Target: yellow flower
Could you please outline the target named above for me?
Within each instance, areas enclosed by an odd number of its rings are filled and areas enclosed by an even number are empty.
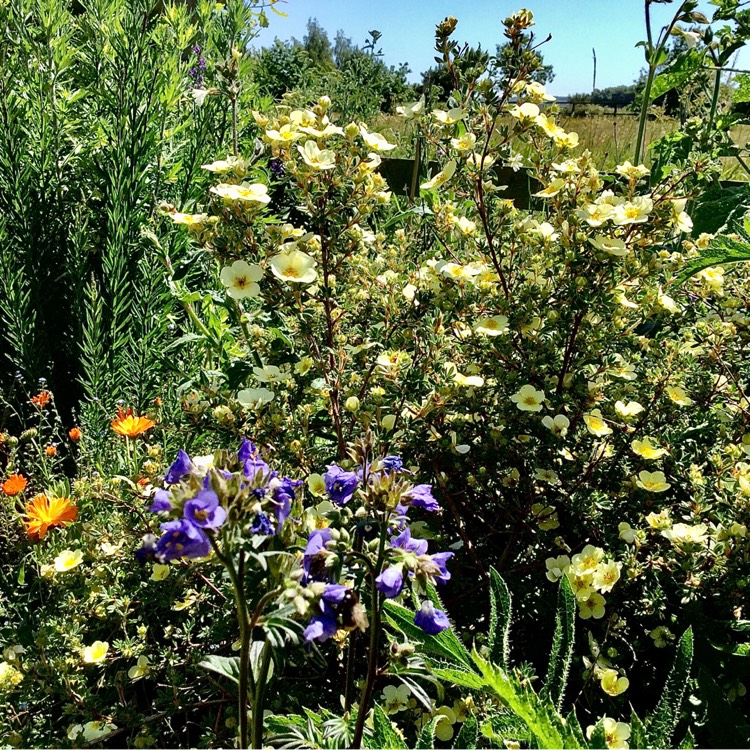
[[[704,545],[706,542],[708,527],[702,523],[691,526],[683,523],[676,523],[669,529],[664,530],[660,533],[675,546],[680,546],[686,544],[695,544]]]
[[[582,619],[601,619],[605,613],[605,600],[603,596],[597,592],[593,592],[585,600],[578,599],[579,614]]]
[[[547,93],[544,87],[540,82],[533,81],[526,84],[524,91],[522,93],[523,97],[536,103],[540,103],[544,101],[555,101],[555,97]]]
[[[643,406],[637,402],[631,400],[626,405],[623,401],[619,400],[615,404],[615,411],[624,419],[628,419],[640,413],[644,410]]]
[[[306,482],[308,490],[314,495],[319,496],[326,496],[326,486],[323,477],[318,473],[313,473],[308,476]]]
[[[599,562],[594,572],[593,585],[602,593],[606,593],[612,590],[613,587],[620,577],[620,565],[613,561]]]
[[[605,669],[601,672],[600,677],[602,690],[609,695],[614,697],[619,695],[626,691],[629,685],[629,680],[623,676],[619,676],[617,671],[613,669]]]
[[[644,437],[643,440],[632,440],[631,447],[634,453],[647,460],[654,460],[662,457],[668,453],[667,449],[660,448],[653,444],[651,437]]]
[[[659,513],[651,512],[645,518],[646,521],[651,528],[660,529],[668,528],[672,525],[672,521],[670,517],[670,513],[669,509],[662,509]]]
[[[542,410],[545,397],[544,391],[535,389],[533,385],[528,384],[523,386],[520,390],[511,396],[511,400],[515,403],[518,409],[522,411],[538,412]]]
[[[327,149],[321,150],[313,140],[307,140],[303,146],[298,146],[297,148],[306,164],[312,168],[318,170],[326,170],[335,168],[336,157],[334,152]]]
[[[654,641],[654,645],[658,648],[663,648],[667,646],[669,641],[674,639],[675,637],[666,626],[656,626],[649,634]]]
[[[367,146],[377,152],[386,152],[396,148],[396,144],[392,144],[387,141],[385,137],[378,133],[374,132],[368,132],[364,126],[360,126],[360,133]]]
[[[138,657],[136,665],[132,667],[128,670],[128,677],[132,680],[137,680],[145,676],[149,671],[150,667],[148,657],[142,655]]]
[[[170,573],[170,566],[167,564],[153,563],[152,573],[149,580],[156,581],[161,581],[165,579]]]
[[[396,415],[385,415],[381,421],[381,425],[385,431],[389,432],[395,426],[396,420]]]
[[[560,527],[557,511],[551,506],[540,503],[536,503],[531,506],[531,511],[535,518],[540,529],[543,531],[551,530]]]
[[[109,648],[108,642],[100,641],[97,640],[91,645],[84,648],[81,653],[84,663],[91,664],[98,664],[104,661],[107,655]]]
[[[610,219],[613,213],[614,207],[608,204],[587,204],[576,212],[579,218],[584,220],[592,227],[600,227]],[[598,234],[594,239],[588,239],[593,245],[599,249],[605,249],[598,246],[596,241],[606,240],[610,242],[610,239]]]
[[[405,117],[407,119],[412,119],[423,113],[425,106],[425,97],[423,94],[418,101],[399,106],[396,107],[396,113],[401,116]]]
[[[509,114],[519,120],[522,124],[535,121],[540,114],[539,106],[532,102],[527,102],[515,106],[510,109]]]
[[[590,412],[583,415],[583,420],[589,433],[595,436],[600,437],[612,434],[612,430],[604,420],[600,410],[599,409],[595,409]]]
[[[561,556],[547,558],[545,564],[547,569],[546,576],[551,582],[556,582],[562,578],[567,572],[570,567],[571,561],[567,555],[559,555]]]
[[[597,570],[598,566],[604,555],[604,550],[593,545],[586,545],[581,552],[576,554],[572,558],[571,564],[576,573],[580,575],[592,573]]]
[[[262,387],[260,388],[249,388],[238,391],[237,399],[241,405],[247,408],[254,408],[263,404],[268,403],[273,400],[275,393],[269,389]]]
[[[227,202],[233,203],[234,202],[253,203],[268,204],[270,200],[267,186],[260,183],[249,184],[243,183],[239,185],[222,183],[210,188],[210,192]]]
[[[693,401],[684,389],[678,386],[667,386],[667,393],[670,399],[675,403],[681,406],[686,406],[691,405]]]
[[[648,196],[638,196],[633,199],[615,207],[612,217],[613,223],[618,226],[623,226],[646,222],[653,207],[653,201]]]
[[[534,194],[535,197],[539,197],[546,198],[553,197],[561,191],[565,185],[565,180],[562,178],[556,178],[551,181],[549,185],[542,190]]]
[[[464,217],[452,217],[452,222],[463,235],[468,237],[474,234],[476,229],[476,223]]]
[[[271,143],[283,146],[290,144],[302,137],[292,124],[287,123],[277,130],[278,129],[269,129],[265,131],[265,136]]]
[[[250,164],[250,160],[245,160],[234,156],[230,156],[225,160],[219,160],[209,164],[202,165],[201,168],[216,174],[226,174],[231,172],[244,173]]]
[[[617,238],[612,238],[601,235],[597,235],[593,238],[589,238],[589,242],[597,249],[608,254],[619,257],[623,257],[629,253],[629,249],[624,241]]]
[[[638,180],[650,174],[649,170],[642,164],[635,167],[629,160],[624,163],[617,166],[615,170],[617,174],[632,180]]]
[[[433,189],[441,186],[450,180],[454,174],[456,169],[456,164],[455,160],[449,160],[443,169],[436,174],[428,181],[420,185],[420,189]]]
[[[605,741],[609,750],[629,750],[629,745],[627,741],[630,736],[630,729],[629,725],[621,722],[617,722],[613,719],[603,716],[602,721],[605,734]],[[586,734],[590,740],[596,727],[592,725],[587,727]]]
[[[451,138],[451,144],[452,148],[462,154],[468,153],[473,150],[476,144],[476,136],[470,132],[466,132],[458,138]]]
[[[79,549],[74,551],[67,550],[62,551],[54,560],[54,564],[56,572],[67,572],[75,568],[83,562],[83,552]]]
[[[657,493],[667,491],[672,485],[666,482],[665,474],[662,471],[650,472],[644,470],[639,473],[637,483],[639,487],[647,491]]]
[[[622,522],[618,524],[619,538],[627,543],[632,544],[635,540],[636,535],[636,531],[626,522]]]
[[[397,713],[407,708],[407,705],[411,692],[408,686],[404,684],[396,685],[387,685],[384,687],[381,699],[384,707],[387,714],[392,714]]]
[[[466,114],[465,110],[461,108],[454,108],[446,112],[442,110],[435,110],[430,114],[443,125],[451,125],[465,118]]]
[[[263,276],[263,272],[260,266],[253,264],[249,264],[243,260],[237,260],[230,266],[224,267],[220,274],[220,279],[227,290],[227,294],[234,299],[241,299],[259,296],[260,288],[257,283]]]
[[[8,693],[22,681],[23,677],[23,673],[7,662],[5,661],[0,662],[0,696]]]
[[[287,282],[308,284],[315,281],[317,277],[315,260],[305,253],[294,248],[284,250],[270,259],[272,273],[278,278]]]
[[[565,574],[571,586],[572,591],[578,600],[584,600],[588,598],[594,593],[593,584],[593,576],[590,574],[581,575],[577,573],[571,565],[565,572]]]
[[[202,226],[207,218],[207,214],[203,213],[199,214],[188,214],[177,212],[170,214],[170,218],[177,224],[188,226],[190,228]]]

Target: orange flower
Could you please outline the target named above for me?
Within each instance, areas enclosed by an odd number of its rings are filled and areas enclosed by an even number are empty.
[[[51,393],[43,389],[38,395],[31,398],[31,402],[40,409],[46,406],[50,401],[52,397]]]
[[[24,521],[28,537],[40,539],[44,537],[49,527],[54,526],[62,526],[77,519],[77,508],[68,498],[54,497],[50,498],[43,494],[39,494],[34,497],[25,507],[27,517]]]
[[[2,491],[9,496],[14,496],[20,493],[26,488],[28,481],[23,475],[14,472],[2,485]]]
[[[75,442],[79,442],[81,440],[82,434],[81,430],[77,427],[74,427],[69,430],[68,434],[70,439]]]
[[[113,431],[128,438],[134,438],[152,428],[156,424],[151,420],[142,416],[134,416],[132,409],[125,410],[119,408],[117,418],[111,422]]]
[[[52,457],[56,455],[57,453],[57,449],[55,445],[48,445],[45,450],[45,452],[48,457]]]

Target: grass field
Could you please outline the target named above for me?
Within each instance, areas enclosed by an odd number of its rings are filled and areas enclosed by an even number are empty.
[[[607,171],[613,169],[616,165],[633,158],[638,122],[638,118],[631,115],[580,117],[569,117],[562,113],[558,118],[560,124],[567,130],[577,132],[580,138],[579,150],[589,149],[600,169]],[[372,126],[387,136],[398,136],[397,141],[403,144],[409,144],[408,132],[409,124],[398,116],[382,115]],[[651,143],[679,127],[678,121],[670,118],[661,118],[650,121],[647,125],[647,142]],[[748,181],[750,177],[742,168],[735,158],[725,158],[722,179]],[[745,125],[734,128],[733,135],[736,144],[744,146],[750,139],[750,126]],[[401,145],[392,155],[401,158],[412,158],[413,156],[408,147]],[[643,162],[650,163],[648,150]]]

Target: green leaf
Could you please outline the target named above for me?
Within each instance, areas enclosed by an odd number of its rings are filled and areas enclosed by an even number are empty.
[[[680,750],[693,750],[695,747],[695,740],[690,729],[689,728],[686,734],[682,741],[679,745]]]
[[[685,84],[703,63],[704,53],[693,48],[677,56],[672,64],[668,66],[666,70],[655,77],[652,84],[649,101],[651,102],[670,91]]]
[[[386,713],[379,705],[375,705],[373,718],[374,728],[372,739],[370,747],[388,749],[393,748],[401,750],[408,747],[396,731]]]
[[[415,750],[433,750],[435,743],[435,734],[440,717],[436,716],[425,725],[420,733],[415,746]]]
[[[689,211],[693,224],[692,236],[696,237],[703,233],[718,233],[723,227],[727,227],[732,223],[732,218],[743,215],[750,206],[750,186],[724,187],[715,184],[691,202]]]
[[[567,577],[563,576],[558,589],[558,600],[555,629],[548,670],[543,691],[560,711],[566,685],[573,652],[575,633],[575,618],[576,614],[575,599],[573,592]]]
[[[732,92],[732,101],[735,103],[741,103],[750,101],[750,74],[744,73],[734,75],[733,82],[736,86]]]
[[[648,748],[648,735],[646,727],[642,721],[633,710],[631,717],[631,731],[630,744],[633,749],[640,748]]]
[[[414,623],[414,613],[408,609],[391,601],[386,601],[384,605],[385,617],[388,624],[405,635],[411,640],[420,644],[424,652],[447,659],[453,663],[471,667],[471,659],[464,645],[459,641],[452,628],[443,631],[436,635],[428,635]]]
[[[464,722],[456,738],[453,746],[455,750],[473,750],[477,747],[478,731],[478,724],[477,720],[473,715],[469,715]]]
[[[433,670],[436,676],[444,681],[452,684],[458,686],[466,687],[473,690],[486,691],[487,686],[483,678],[475,673],[457,668],[445,668],[435,667]]]
[[[724,235],[720,235],[711,240],[707,248],[701,252],[700,256],[689,261],[679,272],[672,283],[678,286],[705,268],[742,262],[750,261],[750,243]]]
[[[205,669],[219,674],[228,678],[239,685],[240,660],[239,657],[226,657],[215,655],[209,655],[200,662],[199,666]]]
[[[489,637],[490,660],[506,670],[508,669],[509,647],[509,640],[512,610],[511,595],[505,582],[495,569],[490,568],[490,614]]]
[[[608,747],[608,742],[607,744],[603,720],[599,720],[595,726],[592,734],[589,740],[588,745],[589,748],[600,750]]]
[[[682,700],[689,676],[693,657],[693,635],[692,628],[688,628],[681,638],[677,648],[677,654],[660,699],[654,712],[648,719],[646,723],[650,744],[657,747],[671,747],[671,736],[679,719]]]
[[[698,673],[698,682],[699,694],[705,703],[707,718],[706,727],[708,731],[709,741],[707,746],[727,748],[734,747],[738,748],[750,746],[750,727],[741,723],[735,709],[728,701],[726,697],[726,691],[717,684],[706,668],[702,666]]]

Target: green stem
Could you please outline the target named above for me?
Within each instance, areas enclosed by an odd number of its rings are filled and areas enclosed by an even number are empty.
[[[229,557],[222,554],[213,538],[209,537],[214,552],[229,574],[235,598],[241,643],[239,673],[238,707],[240,727],[239,747],[243,750],[249,746],[248,697],[251,691],[255,692],[256,687],[250,669],[250,640],[252,632],[248,615],[247,601],[242,583],[242,572],[244,568],[244,552],[240,551],[238,568],[237,570]]]
[[[706,124],[706,133],[709,134],[713,131],[720,93],[721,81],[721,69],[716,71],[709,118]]]
[[[352,742],[351,747],[355,749],[361,747],[367,713],[377,674],[379,642],[381,596],[376,587],[376,579],[380,572],[383,564],[385,545],[388,527],[387,520],[383,520],[381,524],[381,530],[377,562],[374,568],[370,569],[371,577],[371,609],[370,638],[368,660],[368,669],[366,678],[358,708],[357,719],[354,736]]]
[[[637,165],[641,163],[645,137],[651,90],[656,71],[656,67],[651,63],[649,66],[646,84],[643,94],[643,100],[640,113],[634,160],[634,164]]]
[[[260,750],[263,746],[263,701],[269,667],[271,662],[271,647],[267,640],[264,644],[261,655],[260,664],[257,676],[252,708],[252,738],[251,747]]]

